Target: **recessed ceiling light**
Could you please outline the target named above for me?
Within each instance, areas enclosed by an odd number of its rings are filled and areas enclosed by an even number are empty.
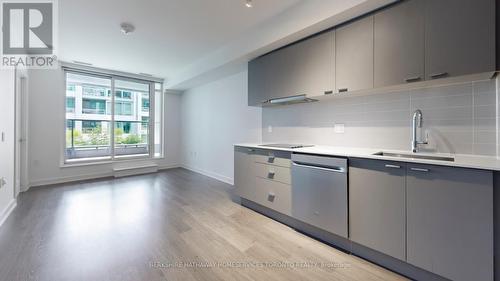
[[[131,33],[135,30],[135,27],[131,24],[127,23],[123,23],[120,25],[122,33],[126,35],[130,34]]]
[[[253,7],[252,0],[246,0],[245,6],[249,8],[252,8]]]

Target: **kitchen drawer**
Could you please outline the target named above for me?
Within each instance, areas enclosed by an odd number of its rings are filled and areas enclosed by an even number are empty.
[[[255,201],[260,204],[264,206],[289,216],[291,215],[291,186],[283,183],[278,182],[265,179],[264,178],[256,177],[256,190]]]
[[[255,162],[285,167],[291,167],[291,152],[284,151],[262,150],[257,149],[254,153],[255,153],[254,156]]]
[[[291,172],[290,168],[283,167],[272,165],[259,163],[255,163],[255,172],[257,177],[264,178],[275,181],[287,184],[291,184]]]

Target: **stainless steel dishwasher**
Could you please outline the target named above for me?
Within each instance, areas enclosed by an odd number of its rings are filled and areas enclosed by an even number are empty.
[[[347,238],[348,234],[348,220],[347,159],[303,154],[292,154],[292,216],[299,220],[319,228],[338,235]]]

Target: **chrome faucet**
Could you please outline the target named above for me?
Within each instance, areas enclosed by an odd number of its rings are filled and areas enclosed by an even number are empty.
[[[412,135],[412,140],[411,144],[412,148],[412,152],[415,153],[418,151],[418,145],[424,144],[428,144],[427,136],[425,141],[420,141],[416,138],[418,138],[417,132],[417,128],[422,128],[423,118],[422,111],[418,109],[414,112],[413,116],[413,120],[412,124],[413,128]]]

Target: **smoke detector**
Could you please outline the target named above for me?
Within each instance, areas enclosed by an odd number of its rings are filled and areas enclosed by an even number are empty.
[[[130,34],[131,33],[135,30],[135,28],[132,24],[128,23],[123,23],[120,25],[122,33],[126,35]]]

